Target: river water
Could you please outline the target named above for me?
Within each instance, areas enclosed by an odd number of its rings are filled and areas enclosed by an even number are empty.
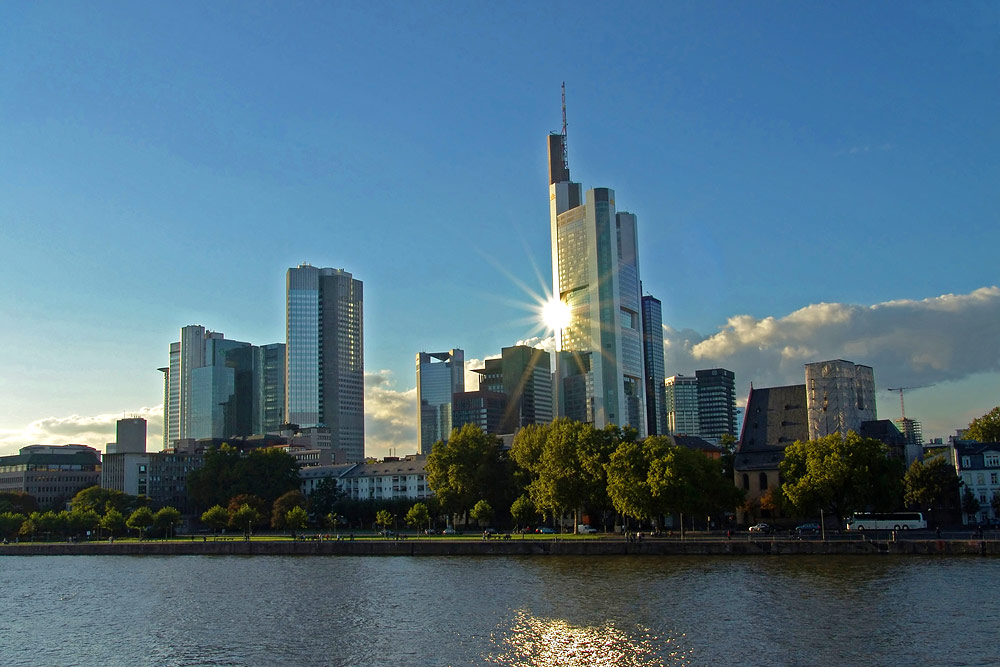
[[[615,665],[931,665],[990,665],[1000,663],[1000,559],[913,557],[458,557],[239,557],[217,556],[129,557],[0,557],[0,665]]]

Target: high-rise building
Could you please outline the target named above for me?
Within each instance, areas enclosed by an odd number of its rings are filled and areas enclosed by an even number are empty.
[[[364,461],[363,284],[343,269],[319,268],[303,264],[286,272],[286,394],[285,421],[304,427],[322,426],[330,429],[332,449],[340,451],[347,461]]]
[[[460,349],[453,349],[449,351],[432,353],[421,352],[416,355],[417,400],[418,404],[418,430],[420,441],[420,454],[429,454],[435,442],[440,440],[447,441],[453,428],[452,409],[453,395],[465,392],[464,367],[464,351]]]
[[[698,378],[679,374],[665,379],[664,385],[665,393],[664,403],[667,421],[667,429],[670,434],[689,435],[695,436],[700,434],[698,398]]]
[[[831,360],[805,364],[806,394],[809,432],[809,439],[814,440],[836,432],[846,435],[849,431],[860,432],[862,422],[877,420],[873,368],[842,360]]]
[[[108,443],[106,451],[110,454],[119,453],[146,453],[147,422],[143,417],[134,416],[117,420],[116,427],[116,442]]]
[[[523,345],[502,348],[500,358],[485,360],[483,369],[473,369],[480,375],[479,390],[502,393],[507,397],[505,412],[498,433],[513,433],[523,426],[531,424],[547,424],[553,420],[552,385],[549,353],[540,349]]]
[[[285,380],[286,346],[282,343],[277,343],[260,346],[258,353],[258,360],[256,365],[258,370],[258,384],[259,432],[264,433],[277,431],[285,421]]]
[[[255,357],[257,348],[249,343],[225,339],[223,333],[210,331],[199,325],[190,325],[181,328],[179,341],[169,344],[169,366],[160,369],[164,374],[164,426],[163,449],[171,448],[178,440],[204,438],[221,438],[237,435],[251,435],[259,430],[256,362]]]
[[[645,379],[646,415],[647,432],[651,435],[665,435],[669,433],[665,405],[666,400],[664,354],[662,322],[662,308],[660,300],[650,295],[642,295],[643,351]]]
[[[505,393],[480,390],[453,394],[452,405],[452,412],[453,428],[459,429],[466,424],[474,424],[480,427],[485,433],[496,434],[504,434],[503,424],[508,405],[508,399]]]
[[[720,368],[702,370],[695,370],[698,388],[698,420],[699,436],[709,441],[717,444],[724,434],[736,438],[737,434],[737,416],[735,404],[735,377],[732,371]]]
[[[565,400],[582,388],[589,392],[585,420],[600,428],[607,424],[630,425],[646,435],[638,253],[635,215],[616,211],[614,190],[594,187],[583,195],[581,185],[571,181],[565,154],[566,134],[549,134],[550,196],[550,228],[552,249],[553,293],[569,307],[570,321],[560,332],[560,349],[567,352],[590,353],[587,366],[583,372],[584,378],[569,378],[567,365],[560,364],[560,414],[569,416]]]

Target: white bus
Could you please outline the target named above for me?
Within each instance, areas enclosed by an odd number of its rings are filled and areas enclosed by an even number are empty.
[[[852,531],[879,530],[895,530],[926,529],[927,525],[926,521],[920,512],[898,512],[896,513],[856,513],[846,521],[847,530]]]

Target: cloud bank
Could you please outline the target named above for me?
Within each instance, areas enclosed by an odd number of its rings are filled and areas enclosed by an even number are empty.
[[[1000,371],[1000,287],[984,287],[967,294],[949,294],[921,300],[896,300],[868,306],[836,303],[813,304],[782,317],[757,318],[747,315],[733,315],[719,332],[705,336],[689,329],[680,331],[664,326],[667,374],[690,373],[697,369],[719,366],[735,371],[738,387],[746,387],[751,380],[756,386],[774,386],[804,382],[803,363],[840,358],[874,367],[878,387],[921,385],[962,379],[975,373]]]
[[[139,416],[147,419],[147,450],[154,451],[161,450],[163,414],[162,405],[134,410],[88,416],[73,415],[64,417],[49,417],[33,421],[21,429],[0,431],[0,455],[16,454],[21,447],[34,444],[84,444],[95,448],[103,453],[106,444],[116,440],[116,421],[125,416]]]

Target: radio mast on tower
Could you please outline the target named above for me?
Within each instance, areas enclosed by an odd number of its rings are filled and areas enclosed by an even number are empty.
[[[562,144],[563,152],[563,166],[567,174],[569,169],[568,164],[567,119],[565,82],[562,82],[561,90],[562,110],[562,132],[563,140]]]

